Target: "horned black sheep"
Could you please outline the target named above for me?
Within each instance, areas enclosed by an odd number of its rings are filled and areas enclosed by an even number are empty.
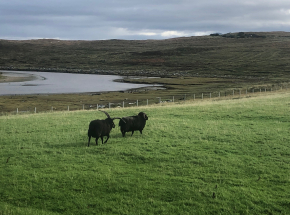
[[[88,138],[89,136],[88,144],[88,148],[90,143],[91,137],[97,138],[94,140],[96,141],[96,145],[98,145],[98,141],[99,137],[101,138],[102,142],[102,144],[106,143],[108,140],[110,136],[111,135],[109,135],[112,128],[115,128],[115,125],[113,121],[115,119],[120,119],[120,120],[122,119],[118,117],[112,118],[110,116],[107,112],[103,111],[107,116],[107,118],[103,120],[94,120],[90,122],[88,132]],[[103,137],[106,136],[107,136],[107,138],[105,142],[103,143]]]
[[[144,112],[140,112],[137,116],[133,116],[123,117],[122,118],[119,122],[120,129],[123,137],[124,137],[126,132],[128,132],[132,131],[132,136],[134,132],[135,131],[139,130],[142,135],[142,130],[144,129],[147,119],[148,121],[148,117]]]

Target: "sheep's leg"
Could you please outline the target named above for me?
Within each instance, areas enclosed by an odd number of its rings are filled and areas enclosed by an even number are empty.
[[[131,136],[133,135],[134,131],[133,129]]]
[[[103,136],[101,136],[102,143],[103,145]]]
[[[96,143],[97,146],[98,144],[98,138],[100,137],[96,137],[95,141]]]
[[[106,141],[103,143],[107,143],[108,140],[110,136],[108,134]]]
[[[89,136],[88,144],[88,148],[90,143],[91,137],[91,136]]]
[[[127,132],[123,131],[125,132],[122,131],[122,136],[125,137],[125,133]]]
[[[141,134],[142,134],[142,130],[139,130]]]

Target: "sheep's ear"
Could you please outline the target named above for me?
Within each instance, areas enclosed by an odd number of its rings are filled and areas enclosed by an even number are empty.
[[[110,116],[107,112],[100,110],[98,110],[105,113],[108,118],[110,118]]]

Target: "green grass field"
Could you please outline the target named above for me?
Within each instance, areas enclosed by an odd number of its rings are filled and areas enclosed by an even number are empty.
[[[107,110],[112,117],[128,116],[143,111],[147,113],[149,119],[142,135],[137,132],[131,137],[128,133],[124,139],[116,125],[107,144],[96,146],[92,140],[91,145],[87,148],[87,131],[89,122],[94,119],[102,119],[106,116],[100,111],[87,111],[61,112],[0,116],[0,214],[138,214],[290,214],[290,121],[289,117],[290,101],[290,92],[283,92],[255,97],[230,100],[189,102],[179,104]]]

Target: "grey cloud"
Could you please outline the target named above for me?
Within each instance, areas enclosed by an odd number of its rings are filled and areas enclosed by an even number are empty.
[[[0,0],[0,38],[8,39],[19,38],[17,39],[40,38],[81,39],[91,40],[94,39],[110,39],[114,38],[125,39],[157,39],[166,38],[162,32],[173,31],[178,35],[182,34],[193,35],[197,32],[219,32],[223,33],[241,31],[272,31],[277,30],[288,31],[290,26],[290,2],[283,0],[256,0],[246,1],[224,0],[217,1],[211,0],[159,0],[161,1],[151,0],[144,1],[136,0],[85,0],[81,1],[69,0],[52,0],[48,1],[30,0]],[[173,33],[168,35],[172,37]]]

